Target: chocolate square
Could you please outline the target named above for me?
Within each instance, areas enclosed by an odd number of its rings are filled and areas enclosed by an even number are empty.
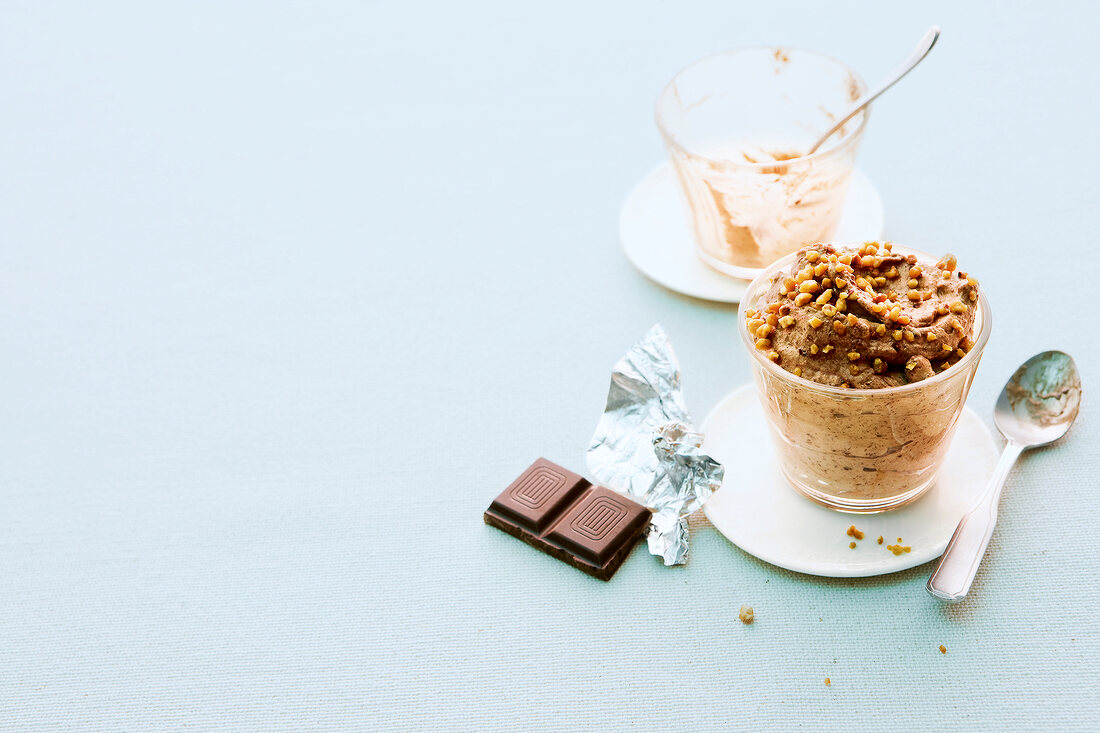
[[[599,579],[608,580],[617,570],[628,555],[649,521],[651,511],[631,499],[602,487],[594,487],[580,476],[541,457],[495,499],[484,515],[484,521]]]

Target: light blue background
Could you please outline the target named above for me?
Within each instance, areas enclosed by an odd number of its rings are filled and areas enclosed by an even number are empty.
[[[1078,357],[1088,389],[1098,389],[1098,124],[1096,11],[1089,4],[722,3],[2,3],[0,14],[0,728],[7,730],[891,730],[1096,730],[1100,692],[1096,531],[1100,436],[1090,400],[1068,443],[1028,456],[1010,480],[1000,524],[971,600],[946,608],[923,592],[930,565],[884,578],[836,582],[779,571],[742,553],[700,520],[690,566],[666,570],[639,549],[609,585],[597,582],[482,524],[480,511],[538,454],[577,469],[603,404],[611,364],[657,320],[669,330],[682,362],[688,403],[698,417],[750,374],[734,330],[737,311],[664,292],[633,271],[617,248],[617,214],[625,194],[663,157],[651,111],[662,84],[687,62],[727,47],[776,43],[822,49],[879,79],[934,21],[945,33],[927,62],[875,107],[860,160],[884,196],[889,237],[927,250],[951,250],[985,284],[996,325],[969,402],[984,417],[1013,367],[1042,348],[1061,347]],[[740,604],[756,607],[754,627],[736,622]]]

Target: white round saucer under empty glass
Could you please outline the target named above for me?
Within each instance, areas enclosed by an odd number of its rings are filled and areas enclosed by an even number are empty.
[[[700,427],[705,436],[704,449],[725,466],[724,486],[703,505],[709,521],[736,546],[768,563],[799,572],[828,577],[861,577],[891,573],[922,564],[941,555],[962,516],[974,505],[990,477],[997,459],[997,447],[990,432],[970,408],[963,409],[949,452],[933,486],[921,497],[907,506],[878,514],[848,514],[828,509],[802,496],[783,478],[755,386],[749,383],[728,395],[711,411]],[[846,533],[853,524],[865,535],[854,550],[848,546],[855,539]],[[886,546],[900,543],[912,551],[896,555]]]
[[[730,303],[739,303],[748,282],[721,274],[704,264],[696,254],[694,240],[673,172],[667,160],[649,174],[627,197],[620,214],[620,238],[627,257],[642,273],[659,284],[678,293],[705,300]],[[867,175],[857,168],[851,176],[846,202],[834,239],[838,241],[861,241],[879,239],[883,236],[884,216],[881,198]]]

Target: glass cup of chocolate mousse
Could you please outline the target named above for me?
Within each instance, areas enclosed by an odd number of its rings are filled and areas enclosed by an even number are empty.
[[[947,452],[991,328],[991,312],[975,278],[958,269],[954,255],[937,258],[912,249],[878,242],[853,245],[818,244],[807,246],[767,267],[749,286],[743,299],[739,330],[747,350],[784,476],[802,494],[830,508],[857,513],[881,512],[912,502],[931,486]]]

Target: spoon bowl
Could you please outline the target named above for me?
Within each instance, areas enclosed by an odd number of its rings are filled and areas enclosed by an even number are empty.
[[[1081,396],[1081,380],[1072,356],[1060,351],[1046,351],[1032,357],[1019,368],[1007,382],[995,405],[994,422],[1001,433],[1008,439],[1028,448],[1052,443],[1066,434],[1078,414]]]

